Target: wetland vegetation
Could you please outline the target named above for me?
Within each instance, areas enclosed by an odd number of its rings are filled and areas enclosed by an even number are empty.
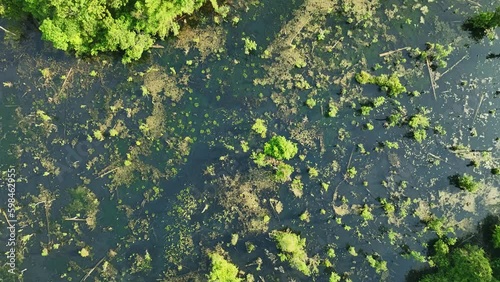
[[[336,0],[270,1],[85,1],[81,2],[0,0],[0,167],[4,184],[10,168],[16,168],[16,191],[15,268],[1,264],[0,281],[435,281],[500,281],[500,129],[497,111],[500,106],[500,69],[498,33],[500,1]],[[6,214],[7,192],[0,195],[1,225],[11,227]],[[9,229],[1,227],[0,239],[8,241]]]

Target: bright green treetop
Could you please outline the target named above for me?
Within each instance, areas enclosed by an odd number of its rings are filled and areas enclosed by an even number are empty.
[[[184,0],[180,1],[170,0],[90,0],[74,1],[52,0],[0,0],[0,5],[7,16],[18,17],[24,12],[34,17],[40,24],[43,39],[51,41],[55,48],[67,51],[75,51],[77,55],[89,54],[94,55],[101,52],[110,51],[124,51],[123,63],[140,58],[143,52],[152,46],[156,38],[163,39],[171,33],[176,34],[180,28],[175,19],[184,14],[191,14],[203,4],[206,0]]]
[[[288,160],[292,158],[297,154],[298,150],[297,145],[292,142],[288,140],[282,136],[273,136],[264,146],[264,152],[265,154],[274,158],[278,160],[284,160],[282,159]]]

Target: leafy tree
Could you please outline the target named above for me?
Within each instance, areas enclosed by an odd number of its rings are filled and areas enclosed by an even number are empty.
[[[78,55],[95,55],[101,52],[112,51],[120,51],[124,53],[122,61],[127,62],[140,58],[143,52],[150,48],[154,44],[155,38],[163,39],[170,34],[177,34],[179,29],[176,19],[181,15],[190,14],[202,6],[205,0],[94,0],[73,1],[51,0],[0,0],[0,12],[11,18],[18,18],[24,16],[31,16],[39,22],[39,27],[42,34],[42,38],[52,42],[55,48],[66,51],[73,51]]]
[[[464,247],[453,250],[450,254],[445,254],[439,253],[435,256],[442,256],[442,258],[436,260],[438,269],[436,273],[426,275],[420,282],[458,282],[479,281],[486,282],[493,281],[493,273],[490,262],[485,253],[484,250],[477,246],[471,245],[467,245]]]

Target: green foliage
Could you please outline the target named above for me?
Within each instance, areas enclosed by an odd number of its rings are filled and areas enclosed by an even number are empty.
[[[494,247],[496,248],[500,248],[500,225],[495,225],[494,228],[492,235],[492,242]]]
[[[423,142],[427,137],[427,133],[426,130],[422,129],[418,129],[413,132],[413,138],[419,143]]]
[[[374,125],[372,123],[368,123],[366,124],[365,125],[365,129],[370,131],[374,129]]]
[[[110,1],[102,0],[80,1],[66,1],[44,0],[37,1],[24,0],[20,1],[7,1],[6,13],[10,17],[19,17],[22,11],[34,17],[40,24],[39,28],[42,33],[42,38],[52,42],[55,48],[67,51],[75,51],[76,55],[90,54],[95,55],[101,52],[114,51],[120,51],[124,53],[122,62],[128,62],[140,58],[143,52],[149,49],[157,38],[163,39],[170,34],[176,34],[179,29],[177,18],[182,15],[191,14],[203,4],[206,0],[163,1],[159,0],[118,0]]]
[[[244,42],[244,50],[245,54],[249,55],[251,51],[253,51],[257,50],[257,43],[253,40],[251,40],[251,39],[247,37],[242,39]]]
[[[275,179],[276,181],[284,183],[285,182],[291,180],[291,175],[294,171],[294,169],[293,167],[289,165],[284,163],[280,163],[277,168],[276,170]]]
[[[371,110],[372,110],[372,107],[370,106],[361,106],[360,111],[361,115],[366,116],[368,116],[369,115]]]
[[[387,119],[387,126],[388,128],[393,127],[399,125],[401,125],[403,122],[403,115],[399,112],[398,112],[391,114]]]
[[[495,39],[494,29],[500,25],[500,7],[497,7],[494,12],[490,11],[482,12],[475,15],[471,17],[466,20],[463,26],[466,30],[470,31],[473,38],[477,40],[482,39],[486,34],[491,39]]]
[[[274,158],[278,160],[284,160],[282,159],[288,160],[293,158],[297,154],[298,150],[297,146],[293,142],[289,141],[283,136],[273,136],[264,146],[264,152],[265,154]]]
[[[365,204],[359,211],[360,216],[366,221],[375,219],[374,218],[373,215],[371,212],[372,209],[367,205]]]
[[[349,167],[347,171],[345,176],[347,179],[351,179],[355,177],[357,175],[357,171],[355,167]]]
[[[131,273],[146,272],[147,272],[151,271],[152,267],[152,259],[150,255],[146,249],[145,255],[144,256],[138,255],[140,254],[135,254],[135,257],[133,265],[131,269]]]
[[[477,246],[465,245],[464,247],[458,248],[447,254],[437,252],[435,261],[437,268],[437,272],[426,275],[420,282],[444,282],[448,281],[459,282],[475,281],[488,282],[493,281],[492,270],[490,263],[483,249]]]
[[[367,257],[366,258],[370,266],[375,269],[376,273],[382,273],[388,271],[387,264],[387,262],[382,260],[378,260],[372,255],[367,255]]]
[[[409,124],[410,127],[414,129],[419,128],[428,128],[430,125],[429,119],[423,114],[420,113],[415,115],[410,119]]]
[[[313,167],[309,167],[308,170],[309,177],[314,178],[319,176],[319,173],[317,169]]]
[[[332,272],[329,278],[329,282],[340,282],[341,280],[341,276],[336,273],[337,272]]]
[[[500,168],[496,167],[498,168],[493,168],[491,169],[491,173],[494,175],[500,175]]]
[[[337,114],[339,110],[339,109],[335,102],[334,101],[330,101],[328,105],[329,106],[328,115],[329,117],[333,117],[337,116]]]
[[[224,257],[219,254],[214,252],[209,254],[209,258],[211,259],[211,270],[208,276],[209,280],[207,281],[220,282],[239,282],[243,280],[237,277],[239,271],[237,267],[233,264],[225,259]]]
[[[385,102],[385,97],[381,96],[374,98],[372,102],[373,106],[374,107],[376,108],[382,106]]]
[[[267,128],[264,120],[260,119],[256,119],[255,122],[252,127],[252,130],[261,135],[262,138],[266,138]]]
[[[277,247],[282,253],[279,254],[280,259],[283,261],[288,261],[292,267],[300,271],[307,276],[309,276],[316,271],[316,270],[309,259],[305,250],[306,240],[305,238],[301,238],[299,235],[295,234],[290,231],[279,231],[276,230],[270,233],[270,235],[277,243]]]
[[[395,206],[391,203],[386,200],[388,199],[383,198],[379,200],[386,214],[393,214],[395,211]]]
[[[460,175],[456,175],[453,177],[453,181],[456,186],[461,189],[464,190],[471,192],[475,192],[479,187],[479,183],[474,180],[473,176],[467,175],[469,174],[465,174],[461,176]]]
[[[312,98],[308,98],[305,103],[311,110],[316,104],[316,100]]]
[[[268,165],[268,162],[266,158],[266,155],[262,153],[257,153],[253,152],[251,156],[251,157],[254,161],[255,164],[259,167],[264,167]]]
[[[419,58],[425,62],[429,62],[430,66],[434,69],[439,68],[437,67],[444,68],[447,66],[446,58],[450,55],[454,48],[450,45],[446,46],[436,43],[426,43],[426,50],[422,51],[417,48],[412,51],[412,56]]]
[[[385,141],[384,144],[384,146],[388,148],[389,149],[399,149],[399,143],[397,142]]]
[[[383,74],[379,76],[374,76],[369,73],[365,71],[361,71],[361,72],[355,75],[356,81],[361,84],[374,84],[379,86],[381,90],[387,92],[389,96],[394,97],[398,96],[404,92],[406,92],[406,89],[401,83],[398,76],[395,73],[390,76]]]

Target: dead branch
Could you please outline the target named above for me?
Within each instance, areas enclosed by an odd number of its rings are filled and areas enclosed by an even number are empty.
[[[411,48],[412,47],[402,47],[404,48],[395,49],[397,50],[390,51],[383,53],[379,54],[380,57],[382,57],[398,52],[405,50],[407,50]]]

